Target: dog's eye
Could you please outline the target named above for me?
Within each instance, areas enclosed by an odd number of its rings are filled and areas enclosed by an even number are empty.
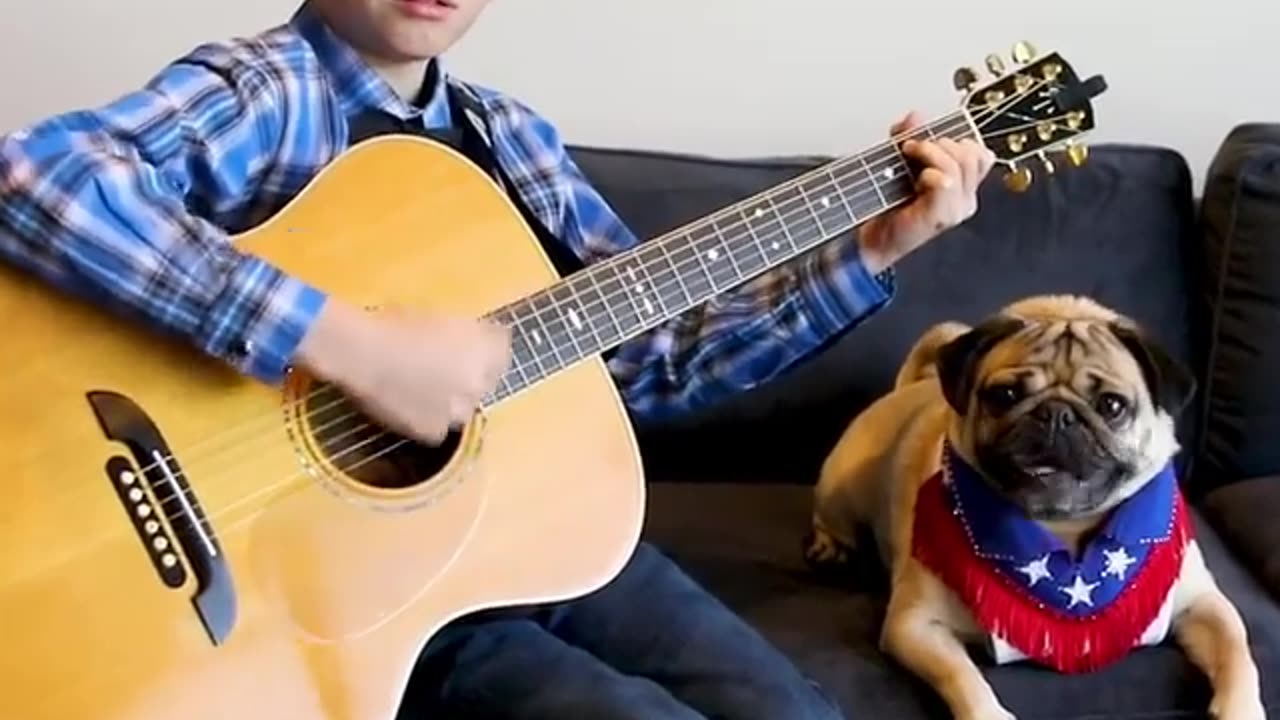
[[[1101,393],[1095,403],[1097,410],[1105,419],[1112,420],[1120,417],[1127,409],[1128,405],[1126,399],[1117,394],[1108,392]]]
[[[1001,384],[988,386],[983,392],[983,399],[992,408],[998,410],[1007,410],[1019,402],[1023,398],[1021,386],[1014,383]]]

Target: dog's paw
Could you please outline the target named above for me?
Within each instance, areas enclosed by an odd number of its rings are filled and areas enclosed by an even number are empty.
[[[846,568],[850,565],[853,552],[853,548],[849,547],[825,531],[820,528],[814,527],[805,536],[802,542],[804,559],[811,566],[816,569]]]
[[[1213,720],[1265,720],[1266,713],[1260,698],[1255,695],[1249,696],[1237,693],[1238,694],[1220,694],[1215,696],[1209,708],[1209,717]]]

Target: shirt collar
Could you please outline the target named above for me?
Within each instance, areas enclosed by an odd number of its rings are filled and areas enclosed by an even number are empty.
[[[328,75],[344,114],[348,116],[369,109],[381,110],[401,119],[420,117],[426,128],[450,126],[447,95],[445,91],[446,75],[438,57],[432,60],[436,72],[428,71],[427,77],[433,80],[425,107],[420,109],[400,98],[388,83],[370,67],[350,45],[333,31],[310,6],[310,2],[304,2],[290,21],[295,30],[310,44],[323,69]]]
[[[1037,524],[1025,518],[1017,507],[996,493],[976,471],[948,444],[943,445],[945,478],[958,513],[963,517],[976,552],[985,556],[1022,559],[1067,550],[1057,538]],[[1168,536],[1173,520],[1177,487],[1176,473],[1171,462],[1137,492],[1114,508],[1092,542],[1104,539],[1127,546],[1159,542]]]

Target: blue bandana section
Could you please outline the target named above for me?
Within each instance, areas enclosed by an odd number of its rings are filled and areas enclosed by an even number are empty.
[[[999,496],[968,463],[946,444],[943,456],[946,486],[955,511],[976,554],[989,561],[1004,577],[1050,607],[1067,615],[1082,618],[1101,611],[1117,599],[1133,577],[1141,570],[1153,545],[1170,539],[1173,528],[1177,488],[1176,475],[1170,464],[1137,493],[1117,507],[1084,549],[1078,562],[1058,539],[1025,516],[1015,505]]]

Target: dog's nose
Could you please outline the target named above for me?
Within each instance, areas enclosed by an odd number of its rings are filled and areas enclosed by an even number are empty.
[[[1049,400],[1042,403],[1035,409],[1034,414],[1036,418],[1053,429],[1061,429],[1069,427],[1077,422],[1077,415],[1075,409],[1067,402],[1056,400]]]

